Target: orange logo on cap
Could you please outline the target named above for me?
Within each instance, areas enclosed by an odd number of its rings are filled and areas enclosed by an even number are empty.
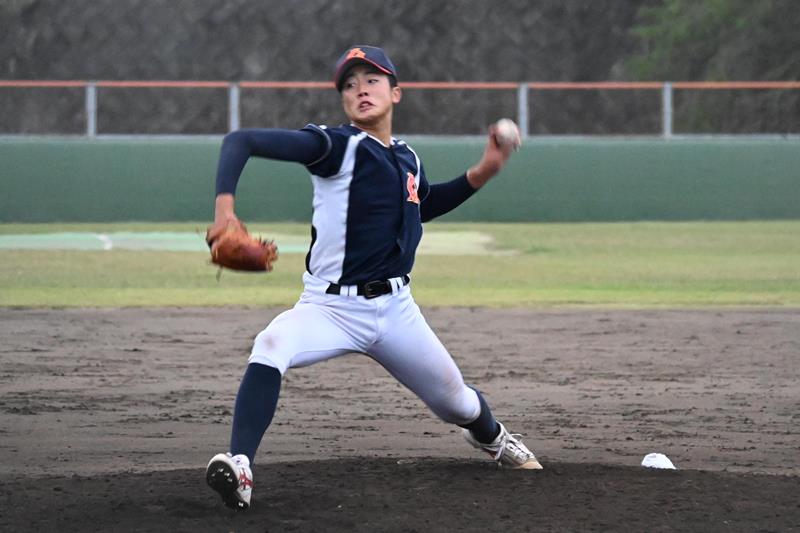
[[[346,61],[347,60],[354,58],[365,58],[366,55],[364,51],[360,48],[352,48],[348,53],[346,57]]]
[[[417,191],[418,186],[416,182],[415,177],[411,172],[407,172],[408,179],[407,184],[408,196],[407,201],[419,204],[420,202]]]

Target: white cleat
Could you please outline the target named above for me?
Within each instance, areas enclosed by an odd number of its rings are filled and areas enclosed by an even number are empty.
[[[520,440],[521,434],[510,434],[503,425],[498,422],[500,429],[500,433],[492,443],[487,444],[481,443],[474,438],[469,430],[463,429],[464,438],[474,447],[482,450],[491,455],[498,465],[505,468],[518,469],[544,469],[535,456]]]
[[[206,472],[206,481],[211,488],[220,494],[226,506],[238,510],[246,510],[250,504],[253,482],[253,477],[248,458],[244,455],[233,456],[229,453],[221,453],[216,455],[210,460]]]

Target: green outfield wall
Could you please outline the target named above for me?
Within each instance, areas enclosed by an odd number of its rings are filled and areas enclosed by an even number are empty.
[[[567,221],[800,219],[800,142],[797,138],[595,139],[530,139],[504,170],[477,195],[443,219],[451,221]],[[182,140],[136,139],[0,138],[0,222],[107,221],[203,221],[212,217],[216,163],[221,139]],[[311,185],[304,168],[299,165],[253,159],[246,166],[237,195],[237,211],[243,219],[253,221],[305,221],[311,216]],[[457,176],[481,156],[483,141],[477,138],[408,138],[423,160],[428,177],[433,183]]]

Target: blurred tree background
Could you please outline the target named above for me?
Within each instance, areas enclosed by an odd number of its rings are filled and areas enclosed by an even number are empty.
[[[800,2],[792,0],[663,0],[655,4],[641,6],[635,23],[631,30],[639,42],[640,50],[626,61],[626,68],[632,79],[645,80],[733,81],[738,80],[796,81],[800,76]],[[800,119],[800,90],[770,91],[684,91],[676,94],[676,128],[682,131],[730,133],[744,133],[756,131],[797,132]]]
[[[369,0],[75,0],[0,0],[0,79],[287,80],[328,80],[337,55],[355,42],[383,45],[399,68],[402,81],[605,81],[797,80],[800,69],[800,0],[636,0],[596,2],[585,0],[501,0],[458,0],[383,2]],[[98,94],[98,126],[100,133],[223,133],[227,127],[227,93],[219,89],[99,89]],[[530,91],[531,134],[658,134],[661,129],[661,96],[658,91]],[[800,90],[716,91],[682,90],[675,92],[675,131],[679,133],[800,133]],[[479,134],[495,119],[516,114],[516,91],[407,90],[396,116],[398,133]],[[81,133],[85,130],[84,95],[81,89],[0,89],[0,133]],[[300,127],[310,121],[335,125],[344,120],[334,91],[243,90],[241,106],[244,127]]]

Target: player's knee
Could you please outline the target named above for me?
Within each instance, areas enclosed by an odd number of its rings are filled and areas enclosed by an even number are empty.
[[[258,334],[254,342],[251,354],[248,361],[250,363],[256,363],[275,368],[282,374],[286,372],[289,362],[288,358],[282,355],[277,346],[277,340],[275,335],[266,329]]]
[[[473,390],[462,384],[458,391],[441,398],[436,401],[429,404],[434,413],[445,422],[458,425],[468,424],[476,419],[480,413],[480,405],[477,396]]]
[[[277,337],[274,332],[270,332],[269,330],[262,330],[256,337],[254,344],[258,346],[261,351],[270,352],[275,351],[278,346],[278,341]]]
[[[288,363],[270,355],[271,354],[267,354],[256,352],[252,352],[248,360],[248,364],[254,363],[277,369],[281,375],[285,374],[288,368]]]
[[[434,413],[442,420],[447,423],[457,425],[464,425],[470,423],[475,417],[470,414],[467,410],[457,407],[456,408],[448,407],[444,408],[440,407],[434,410]]]

